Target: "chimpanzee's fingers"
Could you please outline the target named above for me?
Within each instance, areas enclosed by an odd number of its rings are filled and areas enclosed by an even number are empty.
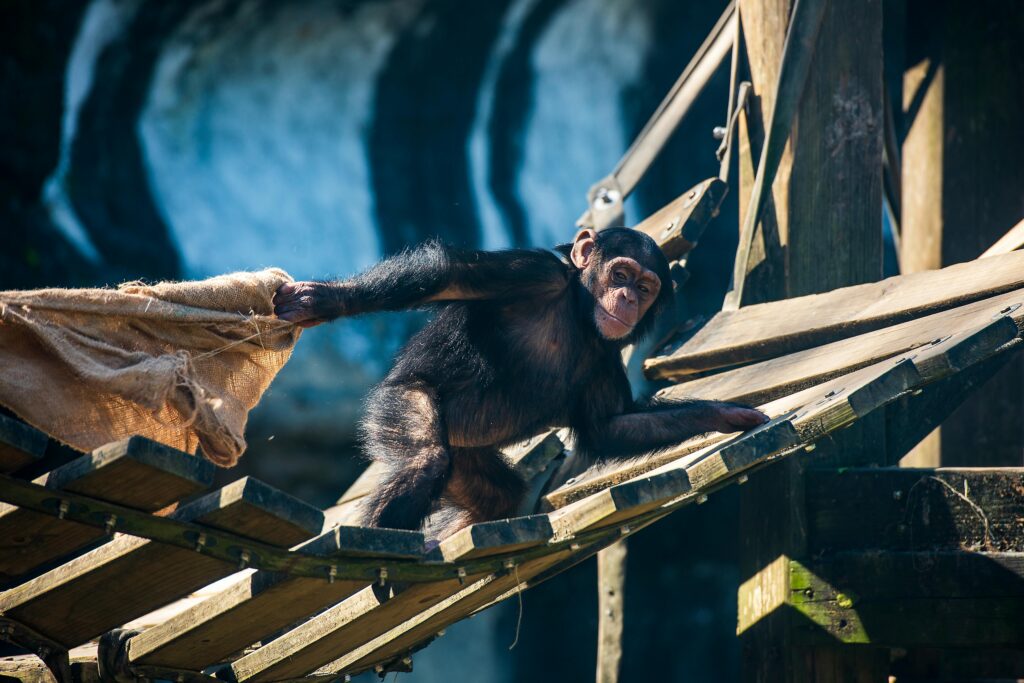
[[[733,408],[728,410],[727,414],[727,419],[731,425],[744,429],[748,429],[768,422],[770,418],[762,412],[752,408]]]

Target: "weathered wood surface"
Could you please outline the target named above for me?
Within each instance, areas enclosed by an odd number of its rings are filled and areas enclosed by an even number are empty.
[[[213,480],[214,466],[205,460],[143,438],[134,437],[102,447],[36,479],[38,483],[56,491],[70,491],[146,512],[155,512],[185,497],[205,490]],[[10,580],[44,564],[52,562],[103,537],[104,530],[0,502],[0,580]]]
[[[16,419],[0,414],[0,473],[13,473],[43,458],[49,438],[43,433]]]
[[[728,191],[726,183],[716,177],[701,182],[633,227],[651,237],[659,244],[669,261],[676,260],[690,252],[696,245],[707,225],[717,214],[722,201]]]
[[[41,660],[32,655],[19,655],[0,658],[0,681],[7,683],[59,683],[54,676]]]
[[[367,580],[333,580],[325,578],[291,577],[281,573],[259,571],[242,575],[233,585],[165,622],[128,640],[128,661],[131,665],[197,671],[297,622],[301,619],[339,602],[368,585]],[[423,557],[423,535],[415,532],[340,526],[295,548],[306,553],[335,558],[341,563],[354,556],[373,556],[387,558],[419,559]]]
[[[411,584],[392,595],[390,586],[371,585],[232,664],[232,673],[238,683],[281,680],[303,676],[334,660],[342,653],[357,651],[376,639],[391,642],[387,635],[392,629],[405,627],[426,614],[434,607],[482,581],[490,584],[495,575],[488,573],[459,577],[453,572],[452,578],[430,583]],[[486,523],[487,533],[474,532],[472,527],[464,529],[441,543],[437,554],[450,561],[501,553],[505,549],[504,542],[511,537],[519,547],[548,541],[551,529],[545,524],[524,523],[521,519]],[[547,566],[546,556],[532,562]],[[510,528],[498,531],[503,525]]]
[[[596,683],[616,683],[620,680],[622,653],[622,641],[624,630],[624,608],[627,559],[627,542],[622,540],[604,549],[597,554],[598,574],[598,643]]]
[[[1024,497],[1024,468],[851,468],[847,469],[811,469],[807,471],[806,490],[809,552],[813,555],[832,552],[877,550],[898,551],[956,550],[975,551],[1024,551],[1024,517],[1021,510]]]
[[[500,575],[491,574],[475,582],[441,602],[410,617],[390,631],[330,663],[329,670],[339,673],[361,671],[379,662],[386,662],[404,655],[412,648],[436,635],[439,631],[468,616],[526,580],[569,558],[575,551],[570,548],[564,548],[545,556],[524,562]],[[578,551],[584,553],[586,549]]]
[[[75,646],[235,571],[237,567],[207,555],[137,537],[118,535],[113,540],[42,575],[0,594],[0,613],[65,646]],[[201,498],[173,513],[177,519],[197,522],[281,547],[288,547],[311,536],[321,528],[322,517],[319,511],[256,480],[246,478]]]
[[[744,307],[739,310],[719,313],[676,351],[669,355],[652,358],[645,363],[646,373],[653,378],[679,378],[699,372],[757,361],[805,350],[1002,294],[1024,287],[1024,253],[1011,253],[979,262],[973,261],[935,270],[894,277],[874,283],[841,288],[829,292]]]
[[[994,354],[1017,337],[1017,326],[1007,318],[1001,317],[944,339],[925,348],[902,354],[759,406],[768,416],[777,417],[792,414],[797,416],[793,421],[802,442],[810,442],[856,418],[863,417],[879,406],[897,398],[908,389],[961,371]],[[601,490],[662,467],[685,467],[696,454],[707,452],[717,444],[723,445],[744,437],[713,434],[687,441],[679,446],[643,459],[631,461],[619,469],[604,472],[599,476],[581,479],[548,494],[546,501],[554,508],[561,508],[594,494]],[[595,509],[610,503],[606,497],[593,499],[588,505]]]
[[[898,553],[894,552],[841,553],[811,562],[790,561],[790,601],[800,641],[870,644],[891,647],[929,646],[934,647],[1019,647],[1024,640],[1024,552],[969,553],[955,552]]]
[[[680,384],[661,391],[659,395],[671,398],[690,397],[762,403],[822,382],[908,351],[921,348],[953,335],[962,334],[1004,313],[1020,326],[1024,316],[1024,291],[1016,291],[859,336]]]

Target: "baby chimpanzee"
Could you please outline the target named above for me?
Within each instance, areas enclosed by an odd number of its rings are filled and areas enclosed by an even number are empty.
[[[386,473],[369,502],[365,521],[372,526],[417,530],[441,500],[455,509],[442,537],[471,523],[513,516],[526,486],[504,460],[498,449],[553,427],[571,427],[578,452],[595,459],[635,456],[709,431],[730,432],[749,429],[768,420],[761,412],[735,403],[696,401],[635,405],[619,351],[649,331],[658,312],[668,308],[673,298],[668,263],[655,242],[643,233],[619,227],[603,231],[581,230],[572,244],[557,248],[566,259],[544,250],[464,251],[429,242],[386,260],[353,279],[331,282],[296,282],[280,286],[274,300],[277,317],[305,326],[368,312],[437,305],[437,316],[407,344],[384,381],[372,392],[362,430],[366,455],[386,465]]]

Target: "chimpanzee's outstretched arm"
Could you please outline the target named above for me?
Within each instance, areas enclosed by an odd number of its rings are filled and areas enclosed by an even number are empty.
[[[474,251],[454,249],[432,241],[402,252],[379,263],[360,275],[341,281],[298,282],[281,285],[274,298],[275,313],[279,318],[306,325],[315,324],[340,317],[375,311],[408,309],[433,301],[492,299],[507,297],[527,297],[560,292],[568,285],[568,270],[555,255],[539,250]]]
[[[667,402],[656,402],[644,408],[610,417],[603,420],[594,420],[576,431],[580,444],[588,454],[602,458],[629,457],[674,445],[699,434],[715,431],[726,433],[747,430],[767,422],[769,418],[758,410],[738,403],[701,400],[686,400]]]

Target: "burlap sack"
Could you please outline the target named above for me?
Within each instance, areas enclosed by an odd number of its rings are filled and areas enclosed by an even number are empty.
[[[116,289],[52,289],[0,292],[0,402],[35,427],[82,451],[131,435],[141,435],[192,453],[201,445],[203,455],[220,466],[233,466],[245,449],[244,430],[248,414],[289,357],[301,331],[295,325],[272,318],[272,296],[279,285],[292,279],[283,270],[272,269],[254,273],[237,273],[196,282],[166,283],[149,286],[131,282]]]

